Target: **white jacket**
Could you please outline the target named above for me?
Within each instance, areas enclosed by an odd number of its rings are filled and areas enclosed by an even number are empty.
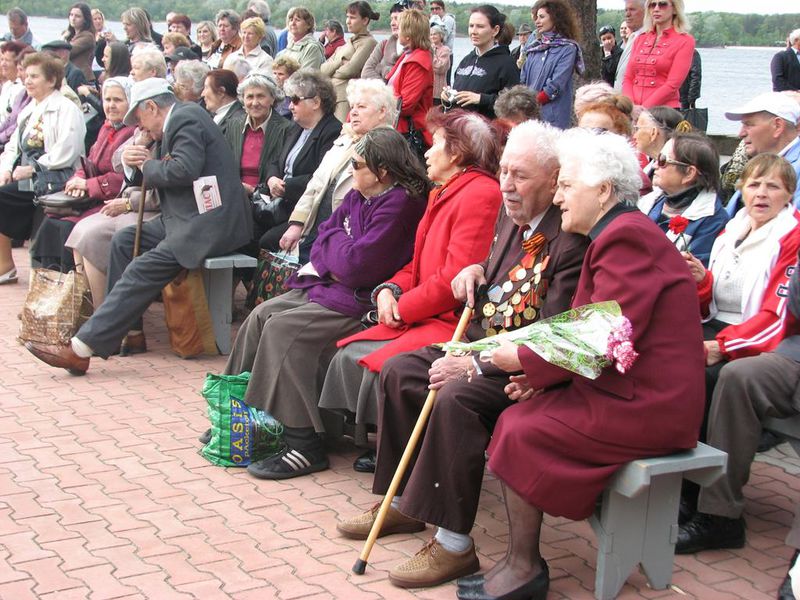
[[[84,141],[86,130],[83,114],[77,106],[58,91],[55,91],[42,101],[29,103],[19,114],[17,128],[0,156],[0,172],[12,172],[15,163],[21,151],[20,143],[41,116],[43,125],[45,153],[37,160],[44,169],[56,169],[80,166],[80,158],[84,153]],[[21,132],[19,126],[24,124],[25,129]]]

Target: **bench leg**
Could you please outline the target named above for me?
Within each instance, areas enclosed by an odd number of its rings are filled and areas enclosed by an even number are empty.
[[[205,288],[217,346],[220,353],[226,355],[230,353],[231,349],[232,297],[232,286],[233,268],[228,268],[211,270],[203,269]]]
[[[682,476],[681,472],[654,477],[649,488],[647,519],[641,565],[653,589],[665,589],[670,585],[673,571],[675,543],[677,539],[678,529],[677,523],[680,499]]]
[[[598,514],[590,518],[590,522],[598,538],[598,554],[595,584],[595,597],[599,600],[610,600],[615,598],[636,565],[640,562],[647,514],[647,494],[643,493],[631,498],[625,497],[612,490],[606,490],[603,495],[602,505]]]

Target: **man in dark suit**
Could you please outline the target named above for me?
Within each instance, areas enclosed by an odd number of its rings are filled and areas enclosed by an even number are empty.
[[[773,86],[773,91],[787,91],[800,90],[800,29],[796,29],[789,34],[789,45],[787,49],[776,54],[771,61],[771,70]]]
[[[430,388],[439,390],[416,461],[411,467],[386,519],[380,535],[423,530],[426,522],[439,526],[435,538],[423,548],[425,560],[414,559],[389,571],[391,582],[402,587],[428,587],[478,570],[478,561],[470,534],[477,510],[484,467],[484,452],[498,416],[512,403],[504,392],[510,375],[471,355],[446,357],[442,351],[432,346],[393,357],[386,362],[381,371],[379,441],[374,493],[385,493]],[[451,282],[455,297],[477,308],[466,337],[472,341],[558,314],[568,308],[578,280],[589,238],[561,231],[561,214],[553,202],[559,165],[555,153],[558,132],[550,126],[531,120],[512,129],[500,163],[503,203],[489,256],[485,262],[467,267]],[[369,513],[339,523],[338,530],[347,537],[365,540],[375,516]],[[470,377],[479,369],[482,377]]]
[[[88,370],[90,356],[94,354],[106,358],[120,349],[120,343],[128,332],[132,349],[144,347],[140,318],[153,298],[184,269],[198,268],[206,257],[228,253],[249,241],[252,230],[251,214],[229,146],[207,112],[194,103],[178,103],[165,79],[151,78],[135,83],[132,89],[130,109],[124,120],[127,125],[137,124],[156,141],[156,158],[151,160],[149,149],[142,145],[129,145],[122,156],[126,168],[140,170],[145,185],[154,188],[160,196],[162,215],[144,223],[141,232],[141,255],[132,259],[135,226],[120,230],[112,241],[108,278],[109,293],[104,302],[67,346],[25,345],[33,354],[50,365],[67,369],[71,374],[82,375]],[[211,178],[206,183],[218,188],[221,205],[201,213],[193,185],[201,177]]]

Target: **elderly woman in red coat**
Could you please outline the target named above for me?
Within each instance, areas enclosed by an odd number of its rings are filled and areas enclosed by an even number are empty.
[[[632,325],[632,341],[640,356],[624,375],[609,366],[593,381],[551,364],[527,347],[505,344],[493,352],[492,363],[506,371],[525,371],[506,388],[511,399],[520,401],[500,415],[489,449],[489,468],[503,481],[511,535],[507,556],[486,574],[459,579],[458,598],[511,597],[545,599],[549,585],[548,569],[539,552],[539,537],[543,513],[579,520],[590,516],[598,496],[616,470],[631,460],[669,454],[695,446],[703,409],[703,343],[694,281],[687,274],[679,253],[648,218],[634,208],[641,182],[637,160],[626,140],[613,134],[596,135],[578,128],[565,134],[558,148],[561,166],[555,203],[562,209],[562,230],[588,235],[590,242],[572,306],[615,299]]]
[[[431,112],[428,125],[433,132],[433,146],[425,153],[429,178],[440,186],[431,192],[427,210],[417,230],[412,261],[373,292],[379,324],[339,342],[343,347],[334,358],[327,374],[320,401],[320,407],[354,412],[358,423],[377,423],[377,387],[379,372],[384,361],[393,355],[450,339],[458,320],[456,313],[459,303],[453,296],[450,283],[464,266],[481,262],[487,255],[502,199],[496,173],[501,152],[498,133],[485,117],[459,109],[447,113]]]

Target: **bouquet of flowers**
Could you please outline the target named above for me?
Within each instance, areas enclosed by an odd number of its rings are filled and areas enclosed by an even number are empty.
[[[505,340],[520,345],[525,345],[548,362],[588,378],[596,379],[605,367],[612,365],[622,374],[630,369],[638,356],[632,344],[632,327],[630,322],[622,313],[619,304],[613,300],[578,307],[519,329],[472,342],[450,342],[440,345],[444,350],[452,353],[481,352],[482,359]]]

